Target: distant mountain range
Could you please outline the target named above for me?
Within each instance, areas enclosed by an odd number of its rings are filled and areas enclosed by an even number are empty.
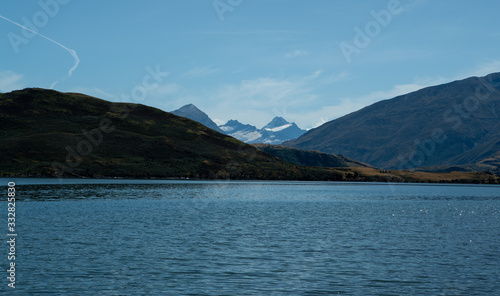
[[[219,126],[225,133],[247,143],[280,144],[285,141],[297,138],[306,132],[306,130],[300,129],[295,123],[291,123],[280,117],[274,117],[271,122],[270,122],[261,129],[257,129],[256,127],[248,124],[243,124],[235,120],[229,120],[226,124]]]
[[[475,170],[500,173],[500,73],[494,73],[481,78],[475,77],[422,89],[411,93],[375,103],[360,110],[331,121],[307,132],[299,138],[282,143],[286,146],[309,150],[317,150],[327,153],[340,154],[385,169],[418,169],[434,171]]]
[[[209,116],[192,104],[189,104],[171,112],[172,113],[179,116],[185,117],[203,124],[208,127],[217,131],[224,133],[244,142],[251,143],[280,144],[285,141],[295,139],[304,134],[307,130],[300,129],[295,123],[286,121],[283,117],[276,117],[261,129],[249,124],[245,124],[241,123],[237,120],[230,120],[225,124],[219,126],[209,118]]]

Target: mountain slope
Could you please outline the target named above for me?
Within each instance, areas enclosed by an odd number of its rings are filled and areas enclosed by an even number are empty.
[[[489,172],[500,176],[500,148],[497,152],[477,162],[472,164],[458,165],[443,165],[437,166],[421,167],[416,169],[417,171],[432,172],[449,172],[456,171],[454,172],[460,171],[465,172],[469,171],[482,172]]]
[[[65,93],[42,89],[26,89],[0,95],[0,176],[52,176],[160,178],[261,179],[288,179],[325,180],[342,178],[342,174],[334,171],[302,168],[265,153],[251,146],[208,128],[197,122],[147,106],[127,103],[113,103],[81,94]]]
[[[273,144],[280,144],[285,141],[298,138],[307,131],[301,129],[294,123],[290,123],[281,117],[274,117],[271,122],[262,128],[263,136],[260,143]]]
[[[261,129],[268,130],[272,130],[278,128],[278,130],[289,127],[290,125],[291,124],[282,117],[275,116],[267,125],[266,125]]]
[[[370,167],[372,166],[348,158],[344,156],[324,153],[318,151],[304,150],[279,145],[259,144],[251,144],[254,146],[267,153],[278,157],[286,161],[299,165],[305,166],[328,167]]]
[[[482,78],[475,77],[427,88],[391,99],[379,102],[330,122],[309,131],[297,139],[283,143],[283,145],[310,150],[317,150],[328,153],[341,154],[381,168],[404,169],[427,166],[446,165],[444,166],[474,164],[490,157],[499,150],[500,128],[500,73],[494,73]]]
[[[192,104],[188,104],[178,109],[171,112],[171,113],[176,115],[179,116],[185,117],[198,122],[206,126],[207,127],[212,129],[221,133],[225,133],[217,126],[217,124],[211,120],[207,114],[200,110],[195,106]]]
[[[243,124],[236,120],[230,120],[225,124],[218,127],[225,133],[241,141],[248,143],[261,137],[262,135],[256,127],[249,124]]]

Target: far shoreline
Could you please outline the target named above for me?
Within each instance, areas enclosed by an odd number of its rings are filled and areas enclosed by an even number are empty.
[[[431,180],[427,179],[413,180],[403,180],[394,182],[392,179],[388,181],[380,180],[303,180],[265,179],[209,179],[191,178],[175,177],[157,178],[153,177],[147,178],[136,178],[127,176],[105,177],[94,177],[86,176],[76,177],[66,176],[62,177],[40,176],[0,176],[0,180],[6,184],[11,181],[22,180],[45,180],[49,182],[38,182],[23,184],[25,182],[16,182],[16,185],[41,185],[90,184],[162,184],[166,182],[192,183],[201,182],[227,183],[240,182],[244,183],[263,182],[286,182],[309,183],[314,183],[318,182],[325,183],[341,183],[385,185],[443,185],[473,185],[477,186],[486,185],[500,185],[500,176],[491,175],[492,179],[484,180],[486,179],[443,179]],[[466,172],[469,174],[486,174],[483,172]],[[452,174],[455,172],[450,172],[445,174]],[[430,174],[441,174],[439,173],[427,173]]]

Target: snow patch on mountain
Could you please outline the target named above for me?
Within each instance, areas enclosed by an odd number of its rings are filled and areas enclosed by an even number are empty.
[[[244,142],[251,143],[256,140],[262,137],[262,134],[258,131],[250,132],[241,131],[234,133],[230,134],[231,136],[236,138]]]
[[[285,129],[293,125],[290,122],[289,124],[285,124],[285,125],[273,128],[265,128],[264,130],[275,132],[277,132]]]
[[[234,130],[234,127],[227,126],[221,125],[220,124],[219,128],[226,133],[228,133]]]

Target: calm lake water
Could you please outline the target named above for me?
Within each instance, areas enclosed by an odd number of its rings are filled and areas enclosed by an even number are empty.
[[[121,180],[112,185],[109,180],[66,180],[64,184],[44,179],[15,179],[17,196],[16,211],[16,290],[7,287],[6,271],[2,277],[0,294],[5,295],[337,295],[500,295],[500,186],[391,184],[314,182],[249,182],[139,181]],[[0,250],[3,269],[7,269],[8,244]],[[7,206],[4,202],[4,230],[7,234]],[[13,179],[1,179],[3,186]]]

